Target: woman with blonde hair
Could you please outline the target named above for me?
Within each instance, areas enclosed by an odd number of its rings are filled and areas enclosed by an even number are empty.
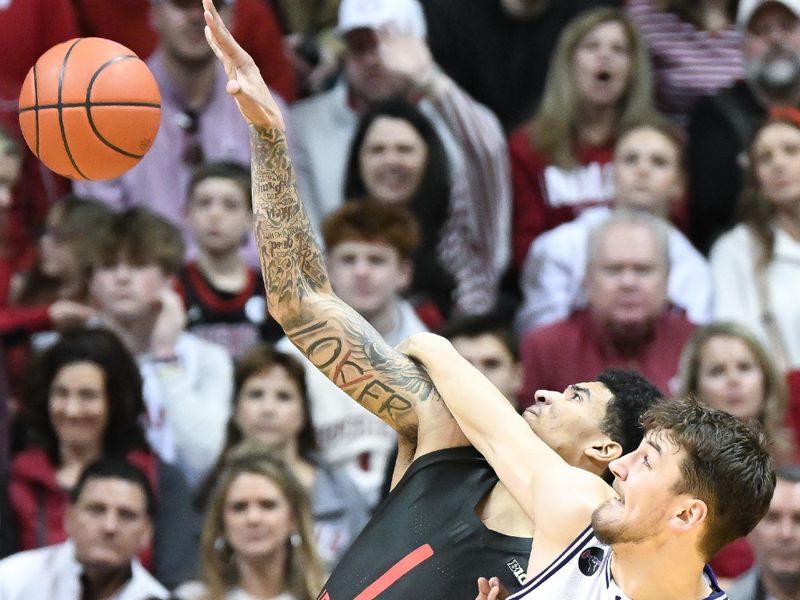
[[[332,570],[338,560],[369,520],[368,504],[344,470],[328,463],[319,456],[303,364],[294,356],[277,350],[267,343],[256,343],[236,360],[234,372],[234,389],[231,415],[228,423],[224,448],[218,462],[197,494],[196,504],[201,512],[207,504],[211,489],[227,459],[227,452],[247,440],[260,444],[281,458],[296,477],[309,496],[317,550],[326,567]]]
[[[756,130],[749,153],[748,183],[741,197],[742,222],[720,237],[711,248],[710,259],[715,290],[714,318],[739,322],[750,328],[767,347],[778,368],[785,371],[800,368],[800,306],[796,299],[800,274],[800,109],[773,106],[765,123]]]
[[[582,13],[564,29],[552,58],[540,107],[531,121],[514,132],[509,139],[514,194],[513,243],[514,267],[519,268],[532,241],[541,233],[575,217],[581,209],[594,205],[609,205],[613,199],[612,160],[615,139],[622,126],[650,118],[653,113],[649,59],[633,23],[622,10],[611,8],[600,8]]]
[[[680,359],[679,374],[680,381],[679,396],[692,395],[713,407],[744,419],[754,419],[759,423],[773,448],[773,452],[778,459],[791,457],[793,442],[785,424],[788,396],[786,382],[765,348],[747,327],[734,322],[718,321],[697,329],[685,346]]]
[[[744,419],[757,420],[771,445],[773,455],[778,463],[797,461],[798,457],[791,433],[785,425],[788,392],[785,380],[776,368],[767,351],[752,332],[742,325],[731,322],[715,322],[696,330],[685,347],[681,356],[679,373],[680,381],[679,396],[693,395],[706,404]],[[710,562],[717,576],[725,579],[738,577],[752,565],[753,554],[746,540],[741,538],[723,548]]]
[[[201,582],[192,582],[180,587],[176,592],[177,597],[188,600],[313,600],[322,586],[324,573],[315,548],[312,521],[308,496],[299,481],[279,458],[264,447],[254,442],[244,442],[229,451],[211,494],[201,536]]]

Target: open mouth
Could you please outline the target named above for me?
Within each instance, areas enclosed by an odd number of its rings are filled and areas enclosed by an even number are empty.
[[[595,76],[596,80],[602,83],[607,83],[611,81],[612,76],[610,72],[604,70],[598,72]]]

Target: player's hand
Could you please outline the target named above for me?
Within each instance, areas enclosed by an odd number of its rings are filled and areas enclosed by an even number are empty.
[[[478,577],[478,595],[476,596],[476,600],[505,600],[508,595],[503,585],[497,577],[492,577],[490,580],[483,577]]]
[[[412,335],[402,341],[396,346],[396,350],[423,364],[437,356],[444,349],[451,346],[450,342],[444,337],[428,332],[421,332]]]
[[[209,45],[222,63],[229,80],[225,90],[233,96],[244,118],[253,125],[272,128],[277,127],[285,132],[285,123],[278,107],[271,95],[254,61],[235,40],[213,5],[213,0],[203,0],[204,16],[206,22],[205,35]]]
[[[87,321],[96,315],[97,311],[93,308],[87,305],[69,300],[63,299],[54,302],[49,306],[48,315],[56,329],[62,329],[73,326],[80,326],[85,325]]]

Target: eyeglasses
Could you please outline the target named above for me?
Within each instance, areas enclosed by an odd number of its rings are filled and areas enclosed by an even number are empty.
[[[176,8],[184,10],[192,8],[202,8],[201,0],[161,0]],[[231,5],[234,0],[213,0],[214,6],[218,11]]]
[[[185,164],[194,167],[204,162],[204,152],[198,136],[200,125],[200,120],[197,112],[190,110],[186,110],[176,115],[175,122],[179,128],[184,131],[184,147],[182,155],[182,159]]]

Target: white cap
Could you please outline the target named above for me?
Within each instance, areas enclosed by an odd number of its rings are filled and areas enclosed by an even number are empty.
[[[800,18],[800,0],[741,0],[739,5],[736,22],[737,26],[743,30],[747,29],[752,18],[756,11],[763,5],[771,2],[785,6],[789,10],[797,17]]]
[[[425,38],[427,31],[423,10],[417,0],[342,0],[340,5],[337,31],[342,34],[357,28],[365,28],[376,29],[388,24],[394,24],[405,33]]]

